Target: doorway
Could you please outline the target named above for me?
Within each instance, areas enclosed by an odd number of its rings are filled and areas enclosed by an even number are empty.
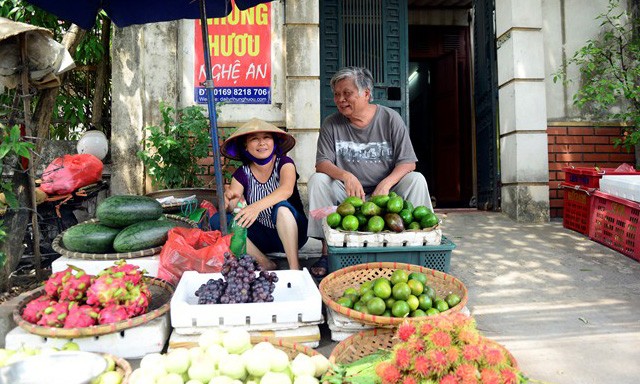
[[[409,101],[409,118],[410,134],[418,159],[417,170],[423,173],[427,180],[432,198],[434,197],[438,208],[463,208],[474,207],[474,140],[471,115],[471,104],[469,27],[410,25],[408,35],[409,39],[409,75],[408,79]]]

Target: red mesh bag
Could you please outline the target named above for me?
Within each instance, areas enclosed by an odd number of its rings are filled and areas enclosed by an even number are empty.
[[[191,270],[203,273],[215,273],[220,272],[224,262],[224,254],[229,251],[229,247],[231,235],[222,236],[221,231],[206,231],[196,228],[190,228],[176,227],[168,231],[168,238],[160,253],[160,263],[158,271],[158,277],[175,285],[180,279],[184,271]]]
[[[102,161],[93,155],[89,154],[76,154],[74,155],[64,155],[53,160],[46,168],[43,174],[40,188],[49,195],[67,195],[80,188],[100,181],[102,177],[103,165]]]

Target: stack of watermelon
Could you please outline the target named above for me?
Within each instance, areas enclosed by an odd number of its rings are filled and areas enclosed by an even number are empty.
[[[161,204],[156,200],[148,196],[128,195],[110,196],[98,205],[96,213],[98,222],[80,223],[70,228],[63,233],[62,242],[65,249],[75,252],[103,254],[112,252],[123,253],[132,252],[161,246],[166,242],[168,231],[172,228],[178,226],[178,221],[168,220],[162,215],[163,211]]]

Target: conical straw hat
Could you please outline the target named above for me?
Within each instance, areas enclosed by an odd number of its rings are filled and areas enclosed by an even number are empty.
[[[274,125],[258,119],[254,118],[241,126],[230,136],[224,141],[221,147],[221,152],[225,157],[237,160],[243,160],[242,154],[244,147],[244,136],[254,133],[268,132],[274,134],[274,139],[278,149],[279,154],[284,155],[294,147],[295,143],[294,137]]]

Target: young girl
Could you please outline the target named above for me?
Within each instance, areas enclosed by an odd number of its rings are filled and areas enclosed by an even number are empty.
[[[297,186],[297,172],[293,160],[285,155],[295,144],[295,140],[291,135],[271,124],[254,118],[237,129],[222,145],[221,152],[225,157],[243,161],[243,166],[237,169],[225,194],[225,210],[230,213],[240,200],[247,204],[234,218],[239,224],[247,229],[247,253],[254,257],[263,269],[275,269],[276,265],[264,254],[274,252],[285,252],[290,269],[300,269],[298,251],[307,241],[307,220]],[[217,214],[210,219],[211,229],[219,229],[219,218]],[[228,214],[228,223],[233,218]]]

